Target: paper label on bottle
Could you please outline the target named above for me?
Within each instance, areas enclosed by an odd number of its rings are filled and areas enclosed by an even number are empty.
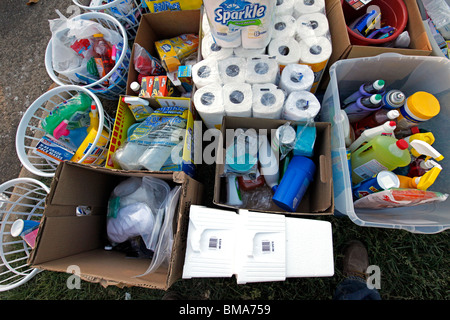
[[[372,177],[378,173],[379,172],[384,170],[388,170],[388,169],[376,160],[374,159],[373,159],[353,169],[353,172],[363,179],[368,179]]]

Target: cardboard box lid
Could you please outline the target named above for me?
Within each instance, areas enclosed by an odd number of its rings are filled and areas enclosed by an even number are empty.
[[[314,158],[318,169],[315,174],[314,181],[309,187],[298,208],[296,213],[291,213],[283,211],[274,205],[272,212],[287,214],[287,215],[314,214],[329,215],[334,213],[334,203],[333,186],[331,164],[331,124],[324,122],[315,122],[320,143],[315,142],[315,153]],[[223,177],[225,158],[225,149],[224,145],[226,136],[226,129],[247,128],[252,128],[257,130],[264,129],[269,129],[267,134],[270,134],[270,129],[275,129],[287,122],[293,122],[286,120],[282,120],[251,118],[235,117],[225,116],[223,120],[221,131],[223,139],[219,139],[219,144],[217,150],[217,156],[216,173],[214,189],[214,204],[230,208],[237,209],[236,207],[227,205],[222,201],[223,197],[224,185]],[[257,210],[250,209],[248,210],[268,212],[267,210]]]
[[[202,200],[203,186],[183,172],[165,173],[153,173],[146,171],[127,171],[102,168],[70,162],[63,162],[57,167],[50,191],[46,199],[46,205],[36,240],[36,245],[27,262],[35,268],[61,272],[70,272],[67,268],[71,265],[76,265],[80,267],[81,277],[88,281],[101,283],[105,285],[124,285],[139,286],[166,289],[174,282],[181,277],[184,260],[185,242],[187,231],[187,214],[191,203],[200,204]],[[133,278],[144,273],[150,265],[150,259],[126,259],[123,253],[104,250],[106,235],[106,213],[109,196],[118,182],[131,176],[145,176],[147,175],[165,180],[170,184],[181,186],[180,197],[174,218],[174,240],[170,268],[162,267],[155,272],[142,277]],[[80,217],[75,214],[76,206],[82,204],[92,207],[92,214]]]

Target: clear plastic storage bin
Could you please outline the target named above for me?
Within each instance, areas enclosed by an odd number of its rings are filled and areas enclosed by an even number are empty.
[[[376,210],[363,209],[355,209],[353,205],[351,184],[344,137],[344,126],[339,114],[341,108],[340,101],[355,91],[361,83],[381,79],[386,81],[388,89],[397,89],[403,91],[407,97],[418,91],[425,91],[434,95],[439,100],[441,108],[440,113],[432,119],[420,124],[419,128],[427,129],[432,132],[436,139],[433,145],[445,158],[439,162],[443,169],[436,181],[428,190],[450,194],[450,147],[448,133],[450,118],[450,60],[439,57],[405,56],[397,54],[383,54],[379,56],[336,61],[330,68],[330,81],[324,95],[320,117],[320,121],[327,121],[332,123],[332,141],[331,145],[335,206],[336,215],[346,215],[356,224],[360,226],[385,228],[402,229],[415,233],[437,233],[450,228],[450,200],[417,206]]]

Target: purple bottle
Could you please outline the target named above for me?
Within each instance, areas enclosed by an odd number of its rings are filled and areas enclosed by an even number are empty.
[[[357,101],[346,105],[342,108],[347,114],[350,123],[354,123],[364,118],[369,115],[373,112],[378,110],[381,108],[382,96],[381,94],[374,94],[368,97],[361,97],[357,99]]]
[[[368,97],[374,94],[384,94],[385,82],[384,80],[377,80],[372,83],[365,83],[361,85],[358,91],[354,92],[354,93],[343,100],[343,105],[346,105],[353,102],[357,101],[358,98],[363,97]]]

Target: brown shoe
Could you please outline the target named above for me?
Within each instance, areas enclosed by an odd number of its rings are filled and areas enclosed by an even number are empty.
[[[369,264],[367,251],[363,243],[357,240],[351,240],[347,245],[345,251],[345,255],[343,261],[343,272],[346,277],[350,276],[354,276],[366,279],[367,274],[366,273]]]

